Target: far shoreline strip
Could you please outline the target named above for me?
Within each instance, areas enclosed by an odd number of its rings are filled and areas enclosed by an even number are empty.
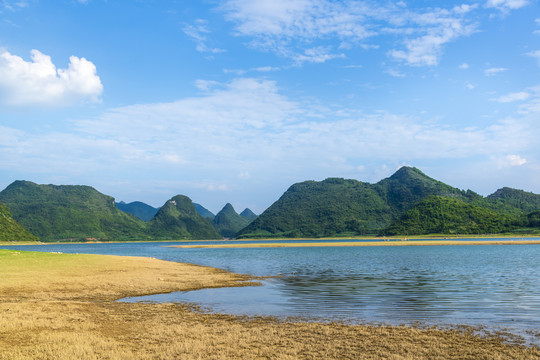
[[[349,242],[319,242],[287,243],[272,243],[250,244],[224,244],[202,245],[173,245],[165,247],[184,248],[266,248],[289,247],[347,247],[370,246],[429,246],[452,245],[540,245],[540,240],[482,240],[484,241],[474,240],[469,241],[467,240],[462,241],[450,240],[402,240],[398,241]]]

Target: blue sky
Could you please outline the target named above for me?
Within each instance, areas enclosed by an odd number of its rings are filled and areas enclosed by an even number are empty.
[[[0,189],[20,178],[40,183],[90,185],[120,201],[143,201],[157,207],[176,194],[185,194],[216,213],[229,201],[239,212],[247,206],[259,214],[295,182],[341,176],[375,183],[405,165],[418,167],[428,175],[456,187],[488,195],[504,185],[540,194],[540,3],[534,0],[427,1],[245,0],[202,1],[0,0]]]

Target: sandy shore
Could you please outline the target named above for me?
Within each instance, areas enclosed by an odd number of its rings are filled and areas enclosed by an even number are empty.
[[[493,335],[478,336],[471,328],[449,329],[359,325],[327,323],[283,321],[270,318],[247,318],[202,312],[191,306],[179,304],[159,304],[123,303],[114,301],[123,297],[165,292],[225,286],[243,286],[252,284],[253,278],[207,267],[169,262],[149,258],[41,253],[0,250],[0,359],[312,359],[529,359],[540,359],[540,349],[505,343],[501,337]]]
[[[406,240],[372,241],[365,241],[357,242],[351,241],[347,242],[339,241],[313,242],[285,242],[267,243],[217,244],[175,245],[169,246],[179,248],[264,248],[287,247],[347,247],[370,246],[428,246],[451,245],[540,245],[540,240],[529,240],[523,239],[517,240],[497,239],[491,240]]]

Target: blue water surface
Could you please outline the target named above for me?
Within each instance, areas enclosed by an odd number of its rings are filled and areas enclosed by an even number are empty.
[[[424,246],[325,247],[277,248],[174,248],[165,246],[190,243],[160,243],[63,244],[59,245],[13,246],[3,248],[22,250],[140,256],[154,257],[165,260],[205,265],[257,276],[278,276],[264,282],[264,286],[256,287],[213,289],[148,296],[125,300],[131,301],[194,302],[218,312],[252,315],[297,316],[322,319],[393,324],[410,324],[418,322],[433,325],[482,325],[490,329],[506,328],[512,331],[522,333],[527,330],[540,331],[540,245]]]

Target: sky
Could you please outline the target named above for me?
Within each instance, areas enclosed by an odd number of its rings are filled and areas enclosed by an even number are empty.
[[[179,193],[217,213],[228,201],[239,212],[247,207],[260,214],[296,182],[341,177],[373,183],[391,175],[402,166],[415,166],[429,176],[461,189],[470,189],[485,196],[504,186],[540,193],[540,5],[538,0],[398,1],[328,0],[220,0],[182,1],[142,0],[0,0],[0,190],[16,180],[27,180],[42,184],[68,184],[89,185],[121,202],[142,201],[157,207]]]

